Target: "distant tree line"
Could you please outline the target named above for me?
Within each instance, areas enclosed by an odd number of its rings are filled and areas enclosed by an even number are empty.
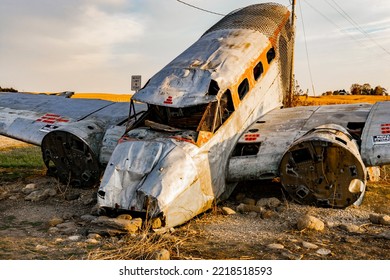
[[[0,87],[0,92],[19,92],[17,90],[11,87],[12,88],[4,88]]]
[[[344,89],[340,90],[330,91],[323,93],[323,95],[374,95],[381,96],[388,95],[388,93],[386,89],[379,85],[374,88],[372,88],[370,84],[366,83],[362,85],[355,83],[356,84],[352,84],[350,88],[350,92],[348,92]]]

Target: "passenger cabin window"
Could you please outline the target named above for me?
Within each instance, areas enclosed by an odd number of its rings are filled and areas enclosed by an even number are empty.
[[[267,60],[269,65],[273,59],[274,59],[276,55],[275,50],[276,49],[272,48],[267,52]]]
[[[264,71],[262,62],[261,61],[254,67],[253,71],[254,79],[257,81],[261,76],[263,72]]]
[[[245,78],[241,83],[238,88],[238,94],[241,101],[245,96],[249,90],[249,83],[247,79]]]

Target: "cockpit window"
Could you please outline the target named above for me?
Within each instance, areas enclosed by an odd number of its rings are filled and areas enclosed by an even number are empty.
[[[219,91],[219,89],[220,89],[218,84],[215,80],[211,80],[210,83],[208,91],[209,96],[210,95],[217,95]]]

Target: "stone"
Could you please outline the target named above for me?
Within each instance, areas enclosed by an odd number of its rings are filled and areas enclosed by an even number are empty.
[[[257,201],[256,205],[258,206],[271,208],[272,209],[277,207],[281,205],[282,204],[280,200],[274,197],[270,197],[272,198],[261,198],[261,199]]]
[[[51,188],[46,188],[48,189],[41,190],[37,190],[33,191],[28,195],[25,198],[26,201],[33,201],[31,202],[43,201],[50,197],[55,196],[57,193],[55,189]]]
[[[249,205],[254,205],[256,204],[256,200],[251,198],[244,198],[242,201],[242,203]]]
[[[76,242],[76,241],[80,241],[82,237],[79,235],[72,235],[74,236],[70,236],[69,235],[68,240]]]
[[[97,217],[89,214],[85,214],[87,215],[83,215],[80,217],[83,221],[90,222],[96,219],[97,219]]]
[[[261,213],[261,217],[264,219],[270,219],[276,216],[276,212],[270,210],[266,210]]]
[[[273,244],[269,244],[268,243],[267,248],[272,249],[279,250],[284,249],[284,246],[282,244],[272,243]]]
[[[259,213],[252,211],[248,213],[248,216],[254,218],[256,218],[257,217]]]
[[[297,222],[297,226],[298,230],[310,229],[313,230],[320,231],[324,230],[324,222],[323,222],[317,218],[309,215],[305,215],[301,217],[300,217]]]
[[[132,216],[129,214],[122,214],[118,216],[117,215],[117,219],[132,220]]]
[[[37,246],[36,244],[36,248],[35,246],[36,250],[42,251],[45,251],[49,248],[46,246],[38,244]]]
[[[386,239],[390,240],[390,230],[389,230],[385,232],[383,232],[379,234],[378,235],[377,237]]]
[[[254,212],[260,213],[266,210],[262,207],[254,205],[249,205],[242,203],[241,204],[237,206],[237,212],[241,213],[245,213]]]
[[[331,250],[325,248],[321,248],[317,250],[316,253],[320,255],[325,255],[323,256],[331,254]]]
[[[162,249],[155,251],[153,254],[153,259],[156,260],[170,260],[170,254],[168,250],[164,249]]]
[[[51,218],[48,222],[48,224],[50,227],[54,227],[58,225],[59,224],[63,223],[65,221],[61,218],[57,217],[55,217]]]
[[[88,238],[85,242],[91,244],[96,244],[101,243],[96,239],[92,238]]]
[[[359,226],[352,224],[342,224],[341,223],[340,228],[350,233],[361,233],[362,231],[362,230]]]
[[[154,218],[153,220],[152,218],[151,224],[151,228],[153,229],[157,229],[162,227],[162,222],[160,218]]]
[[[222,213],[226,215],[233,215],[237,213],[232,209],[228,207],[222,207]]]
[[[101,239],[102,238],[101,235],[100,235],[96,233],[91,233],[89,234],[88,234],[87,238],[90,239]]]
[[[67,222],[59,224],[55,227],[59,229],[59,233],[60,232],[64,234],[75,234],[73,233],[77,232],[77,225],[73,222]]]
[[[367,172],[368,176],[368,181],[375,182],[377,182],[381,180],[381,178],[380,167],[374,166],[372,167],[366,167]]]
[[[109,217],[102,218],[105,216],[102,216],[91,222],[97,224],[101,226],[110,228],[124,232],[130,233],[134,233],[138,231],[141,228],[142,224],[142,219],[140,218],[129,220],[114,218],[107,218]]]
[[[22,193],[26,195],[27,195],[36,190],[37,190],[37,188],[36,184],[32,183],[29,183],[31,184],[27,184],[22,190]]]
[[[302,242],[302,246],[307,249],[317,249],[318,247],[317,245],[309,242],[303,241]]]
[[[381,214],[370,214],[369,218],[371,222],[375,224],[390,225],[390,216]]]

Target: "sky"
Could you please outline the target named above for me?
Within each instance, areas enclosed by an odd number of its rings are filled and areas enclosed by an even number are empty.
[[[186,0],[190,4],[215,13],[210,13],[193,8],[176,0],[0,0],[0,87],[12,87],[20,91],[47,92],[73,91],[82,92],[131,93],[131,75],[142,75],[142,84],[199,38],[208,28],[222,18],[221,14],[226,14],[238,8],[267,1],[235,0]],[[390,0],[297,0],[297,11],[295,57],[295,77],[301,89],[311,95],[319,95],[326,91],[344,89],[349,90],[353,83],[363,84],[368,83],[373,87],[380,85],[390,91]],[[276,0],[275,2],[290,6],[291,0]]]

